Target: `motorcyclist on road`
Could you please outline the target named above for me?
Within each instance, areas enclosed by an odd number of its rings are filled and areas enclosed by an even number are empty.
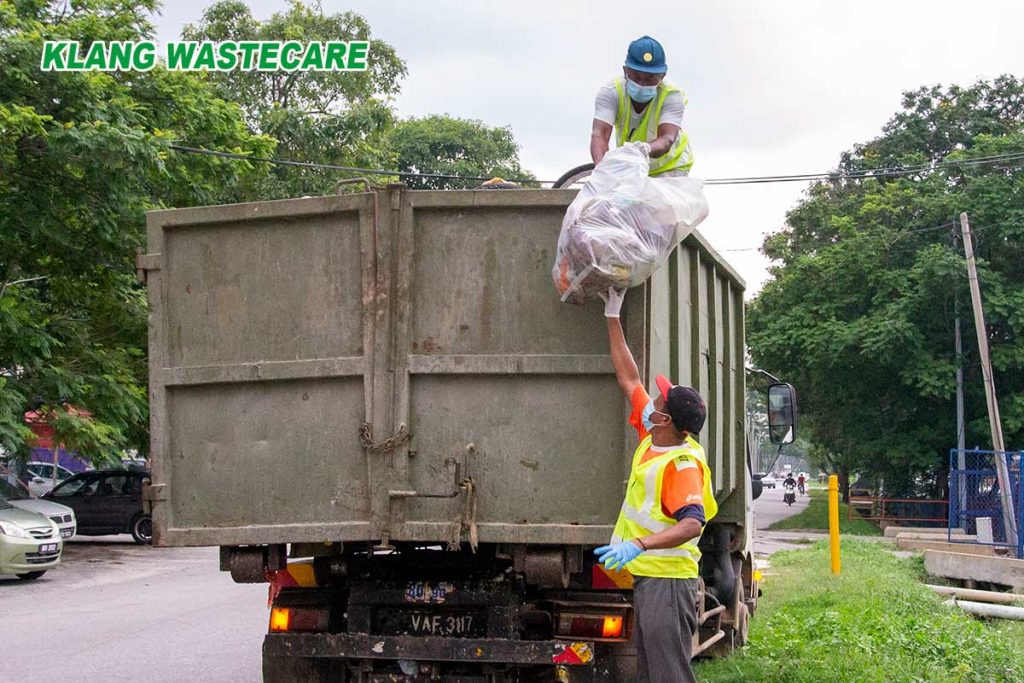
[[[791,473],[787,474],[787,478],[783,481],[783,486],[790,486],[797,487],[797,482]]]
[[[801,495],[805,494],[806,490],[805,489],[805,478],[802,473],[797,480],[798,486],[798,490]]]

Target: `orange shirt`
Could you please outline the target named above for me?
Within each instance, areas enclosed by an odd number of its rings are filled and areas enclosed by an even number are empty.
[[[674,518],[676,513],[688,505],[703,505],[703,475],[701,467],[678,469],[674,467],[666,467],[663,474],[662,491],[662,509],[665,515]],[[641,441],[649,435],[642,422],[643,412],[651,398],[642,384],[636,387],[631,398],[632,412],[628,421],[637,431]],[[651,459],[667,449],[651,446],[641,458],[641,463]]]

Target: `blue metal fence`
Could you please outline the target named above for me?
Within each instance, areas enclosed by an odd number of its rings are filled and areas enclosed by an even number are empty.
[[[952,543],[979,543],[1005,548],[1020,558],[1024,558],[1024,513],[1021,504],[1024,499],[1024,479],[1021,475],[1022,453],[1018,451],[995,451],[950,449],[950,455],[948,540]],[[996,467],[997,458],[1005,460],[1010,480],[1010,490],[1018,534],[1016,547],[1008,541],[1002,509],[1002,492],[999,484]],[[957,530],[962,531],[969,539],[958,535]],[[989,528],[991,529],[991,538],[985,538]],[[977,537],[980,528],[982,537]]]

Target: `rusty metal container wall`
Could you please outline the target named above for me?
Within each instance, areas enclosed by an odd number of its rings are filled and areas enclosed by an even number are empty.
[[[700,392],[707,404],[708,418],[699,436],[711,467],[719,510],[717,521],[745,524],[748,477],[746,470],[745,413],[744,281],[712,248],[700,232],[693,232],[672,255],[666,267],[655,273],[648,286],[650,305],[648,310],[649,340],[649,384],[653,390],[653,377],[661,372],[680,384],[689,384]]]
[[[571,191],[410,191],[394,188],[380,193],[155,212],[149,215],[150,346],[155,526],[159,543],[175,545],[210,545],[363,539],[595,544],[606,541],[615,520],[635,439],[611,366],[600,304],[576,307],[558,303],[549,278],[554,246]],[[713,472],[723,521],[744,522],[742,280],[694,233],[645,287],[628,292],[623,318],[628,339],[650,382],[658,371],[699,388],[708,404],[709,421],[701,435]],[[407,430],[413,437],[381,449],[365,449],[357,436],[365,422],[378,440]]]

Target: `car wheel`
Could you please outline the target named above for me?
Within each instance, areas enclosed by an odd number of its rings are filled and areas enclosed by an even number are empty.
[[[33,571],[16,575],[19,579],[28,581],[29,580],[34,580],[39,578],[45,574],[47,570],[41,570],[37,571]]]
[[[153,535],[152,528],[152,517],[148,514],[141,513],[132,519],[130,527],[131,534],[134,540],[138,544],[151,544]]]

